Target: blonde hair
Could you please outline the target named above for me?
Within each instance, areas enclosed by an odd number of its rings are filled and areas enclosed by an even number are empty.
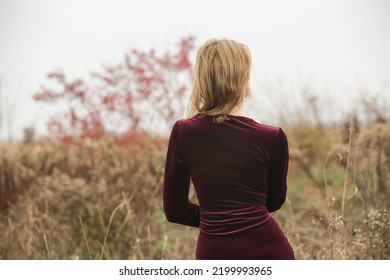
[[[205,115],[214,116],[214,122],[220,123],[223,122],[234,107],[242,102],[250,76],[251,60],[251,55],[247,46],[234,41],[225,39],[221,40],[211,39],[202,45],[197,52],[196,62],[192,73],[193,83],[193,90],[188,105],[187,119],[200,115]]]

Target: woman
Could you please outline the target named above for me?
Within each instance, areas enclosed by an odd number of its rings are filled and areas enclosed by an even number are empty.
[[[286,183],[288,164],[288,148],[286,136],[280,128],[264,125],[245,115],[245,99],[249,94],[249,83],[251,63],[251,54],[246,46],[230,40],[208,40],[198,51],[193,76],[193,89],[189,104],[188,119],[179,120],[175,123],[170,136],[165,167],[163,200],[165,213],[168,221],[194,227],[199,227],[200,232],[196,249],[196,259],[294,259],[294,253],[286,237],[269,213],[278,210],[285,201],[287,188]],[[200,205],[192,204],[188,198],[191,177]]]

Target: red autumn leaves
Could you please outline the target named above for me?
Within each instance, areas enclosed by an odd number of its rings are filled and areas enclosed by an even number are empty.
[[[163,131],[172,126],[175,120],[184,116],[190,83],[190,71],[192,66],[189,56],[194,47],[194,37],[188,37],[181,40],[174,51],[158,54],[155,50],[143,51],[134,49],[125,55],[123,61],[117,64],[103,67],[101,71],[91,73],[87,82],[81,78],[70,80],[60,71],[49,73],[47,77],[54,84],[53,88],[42,86],[39,92],[35,94],[34,100],[50,104],[58,104],[65,105],[65,110],[53,117],[48,124],[49,133],[58,139],[64,140],[75,137],[98,139],[106,133],[139,134],[149,134],[159,130]]]

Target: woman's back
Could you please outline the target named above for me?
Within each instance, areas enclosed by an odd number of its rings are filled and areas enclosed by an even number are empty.
[[[172,131],[167,158],[167,170],[173,170],[170,166],[181,166],[181,171],[174,174],[165,173],[165,196],[169,196],[164,206],[168,218],[175,222],[200,227],[201,237],[197,247],[197,258],[210,258],[209,252],[215,251],[209,243],[216,245],[218,240],[225,242],[227,237],[235,239],[239,236],[251,234],[261,228],[263,224],[275,223],[273,221],[267,222],[271,217],[268,211],[274,211],[280,208],[285,199],[286,191],[286,178],[288,162],[288,150],[286,137],[281,129],[261,124],[247,117],[242,116],[228,115],[228,119],[221,123],[213,123],[213,117],[205,115],[200,115],[191,119],[177,121]],[[192,179],[199,202],[199,208],[188,202],[188,190],[189,176]],[[257,246],[254,258],[261,258],[257,250],[264,246]],[[232,252],[235,258],[240,258],[239,252]],[[223,257],[216,258],[231,258],[226,253],[226,249]],[[178,201],[182,201],[182,209],[178,208]],[[274,225],[272,230],[267,230],[274,235]],[[287,249],[289,255],[292,248]],[[181,188],[177,182],[182,182]],[[230,246],[235,246],[230,241]],[[172,201],[171,205],[168,200]]]

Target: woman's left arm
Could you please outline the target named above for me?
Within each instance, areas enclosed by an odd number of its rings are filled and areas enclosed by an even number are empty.
[[[182,160],[182,156],[180,148],[180,124],[178,120],[173,127],[170,137],[165,165],[163,188],[163,198],[164,210],[166,217],[169,222],[181,224],[189,226],[198,227],[200,222],[199,206],[190,202],[188,197],[190,182],[190,175],[188,167]]]
[[[280,127],[274,144],[275,148],[274,155],[272,160],[270,166],[268,177],[267,200],[266,205],[269,212],[273,212],[279,210],[282,206],[286,200],[287,186],[287,178],[289,159],[288,141],[286,136],[283,130]]]

